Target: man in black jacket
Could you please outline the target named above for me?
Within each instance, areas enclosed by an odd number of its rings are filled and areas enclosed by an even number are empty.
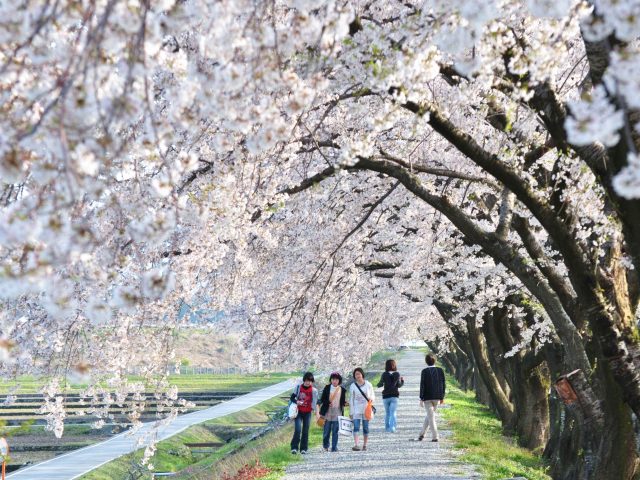
[[[429,427],[431,429],[432,437],[432,442],[438,442],[438,432],[435,419],[435,414],[438,404],[442,404],[445,394],[445,378],[443,370],[439,367],[435,367],[435,358],[432,354],[428,354],[425,359],[427,364],[426,368],[422,370],[420,386],[420,407],[426,407],[427,413],[421,433],[417,439],[422,441]]]

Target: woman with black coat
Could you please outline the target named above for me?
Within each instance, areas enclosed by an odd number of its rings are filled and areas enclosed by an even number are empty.
[[[397,370],[397,366],[396,361],[392,359],[388,359],[385,364],[385,371],[382,375],[380,380],[377,385],[379,387],[384,387],[382,392],[383,402],[385,409],[385,432],[396,433],[397,419],[396,414],[399,395],[399,388],[404,385],[404,379]]]
[[[320,405],[320,416],[324,419],[323,442],[324,451],[329,451],[329,441],[331,437],[331,452],[337,451],[339,425],[338,420],[338,416],[343,416],[346,402],[346,390],[341,386],[342,382],[342,377],[337,371],[330,374],[330,383],[324,387],[319,403]]]

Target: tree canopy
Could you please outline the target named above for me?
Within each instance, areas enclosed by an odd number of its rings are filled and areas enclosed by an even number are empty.
[[[417,334],[450,354],[476,355],[476,367],[485,373],[497,367],[481,351],[492,343],[485,322],[509,317],[504,327],[513,334],[500,356],[519,360],[543,356],[547,379],[578,369],[586,375],[585,398],[604,397],[597,414],[584,414],[583,446],[595,455],[604,447],[589,431],[589,417],[622,425],[640,414],[640,353],[637,314],[640,274],[640,3],[636,1],[509,0],[403,1],[94,0],[29,2],[16,0],[1,5],[0,38],[0,181],[0,374],[7,376],[30,372],[110,378],[110,388],[128,393],[138,388],[125,381],[126,367],[142,354],[149,373],[163,372],[171,358],[171,332],[179,323],[178,304],[204,298],[244,335],[248,346],[291,364],[346,365],[366,359],[371,352]],[[625,479],[636,457],[629,462],[601,461],[587,474],[596,476],[615,464]],[[501,387],[503,422],[517,403],[505,379]]]

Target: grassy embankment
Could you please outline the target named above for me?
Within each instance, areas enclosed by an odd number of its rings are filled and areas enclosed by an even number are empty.
[[[267,413],[285,405],[287,400],[277,397],[252,408],[227,416],[190,427],[181,433],[166,440],[158,443],[156,452],[151,461],[156,471],[165,472],[182,472],[179,476],[173,478],[210,478],[200,476],[205,472],[217,471],[221,475],[229,469],[225,468],[214,468],[215,464],[238,448],[241,437],[247,434],[248,430],[269,419]],[[81,477],[81,480],[111,480],[129,478],[136,478],[135,471],[139,471],[141,475],[146,470],[139,465],[144,450],[139,450],[133,453],[119,458]],[[217,443],[223,443],[223,446],[207,453],[201,453],[207,449],[185,447],[185,443]]]
[[[498,480],[506,478],[523,477],[529,480],[551,480],[545,473],[545,467],[542,459],[526,449],[518,447],[513,440],[502,435],[501,423],[489,409],[475,400],[474,392],[463,392],[452,379],[448,379],[446,403],[450,404],[451,408],[441,410],[443,416],[449,424],[453,432],[454,448],[465,450],[459,460],[475,465],[483,476],[483,480]]]

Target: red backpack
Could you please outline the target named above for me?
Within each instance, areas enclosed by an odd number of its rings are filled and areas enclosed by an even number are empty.
[[[298,411],[301,413],[308,413],[313,411],[312,398],[313,400],[313,386],[306,387],[300,384],[296,400],[302,403],[298,403]]]

